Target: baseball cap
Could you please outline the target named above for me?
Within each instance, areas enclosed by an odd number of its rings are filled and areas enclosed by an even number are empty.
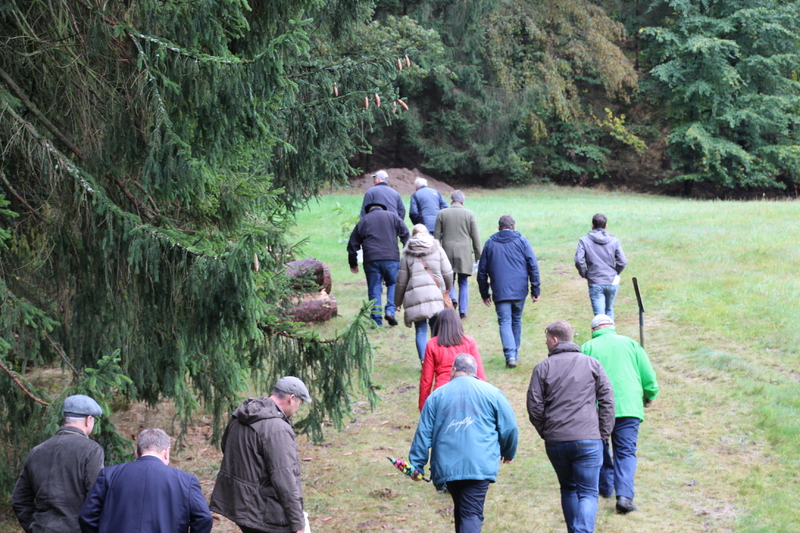
[[[613,319],[606,315],[602,314],[597,314],[594,318],[591,323],[591,329],[595,329],[603,325],[614,325]]]
[[[389,177],[387,172],[383,170],[380,170],[370,176],[374,177],[372,178],[379,178],[383,180],[388,180]]]
[[[299,378],[291,376],[287,376],[282,378],[275,384],[274,389],[287,394],[293,394],[306,402],[311,403],[312,401],[308,390],[305,384]]]
[[[88,416],[100,417],[103,413],[102,409],[96,401],[85,395],[74,395],[66,398],[64,401],[62,410],[65,417],[72,417],[76,418]]]

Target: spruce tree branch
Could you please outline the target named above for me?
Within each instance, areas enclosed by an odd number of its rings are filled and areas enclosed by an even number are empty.
[[[62,358],[66,364],[70,367],[75,375],[77,376],[81,375],[79,373],[69,360],[66,355],[62,347],[57,343],[53,340],[49,333],[50,332],[45,332],[46,337],[53,347]]]
[[[334,339],[322,340],[311,338],[306,338],[278,330],[270,326],[261,326],[262,331],[269,334],[273,334],[293,340],[315,344],[325,345],[326,344],[332,344],[341,340],[341,336]]]
[[[14,188],[7,179],[3,173],[2,175],[2,180],[5,185],[11,194],[39,221],[43,221],[41,215],[37,212],[27,202],[22,196],[18,194]]]
[[[36,402],[40,404],[45,406],[49,406],[50,404],[38,398],[29,391],[22,383],[13,371],[12,371],[0,360],[0,368],[8,374],[11,379],[27,396]]]
[[[27,96],[11,77],[0,67],[0,77],[9,87],[14,94],[39,121],[57,138],[74,153],[76,154],[78,158],[85,161],[86,159],[80,149],[76,146],[62,133],[56,127],[38,108]]]

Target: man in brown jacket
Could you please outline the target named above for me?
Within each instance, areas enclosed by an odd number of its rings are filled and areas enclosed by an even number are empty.
[[[303,533],[307,527],[304,515],[299,461],[294,432],[289,420],[299,409],[304,401],[312,402],[308,390],[299,378],[288,376],[278,381],[269,397],[249,398],[235,410],[222,437],[223,461],[212,493],[210,505],[211,510],[228,518],[237,524],[244,533]]]
[[[458,297],[456,301],[456,293],[455,282],[450,291],[450,296],[453,302],[457,306],[461,319],[466,318],[468,307],[469,287],[468,280],[473,271],[473,260],[477,263],[481,254],[481,245],[476,218],[474,212],[464,208],[465,196],[461,190],[456,190],[451,193],[451,207],[438,211],[435,227],[434,238],[440,242],[457,277],[458,285]]]
[[[561,503],[568,530],[572,533],[593,533],[598,504],[598,482],[602,459],[603,442],[607,442],[615,421],[614,399],[611,384],[601,364],[596,360],[581,353],[578,345],[572,342],[574,331],[567,321],[556,321],[545,329],[548,358],[535,366],[527,396],[527,405],[530,421],[545,442],[546,452],[557,475],[561,489]]]

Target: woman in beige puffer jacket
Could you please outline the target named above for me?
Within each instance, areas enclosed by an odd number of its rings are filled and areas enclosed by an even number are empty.
[[[429,327],[432,331],[437,315],[444,307],[442,291],[449,291],[452,285],[453,273],[451,265],[444,251],[439,244],[429,233],[425,225],[417,224],[412,228],[412,236],[404,248],[400,263],[395,292],[395,305],[404,307],[404,322],[407,327],[415,326],[417,351],[421,361],[424,356]]]

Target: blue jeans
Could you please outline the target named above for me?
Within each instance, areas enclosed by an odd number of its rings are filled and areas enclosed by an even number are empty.
[[[416,345],[419,357],[421,361],[423,360],[428,339],[429,326],[431,333],[434,329],[437,318],[437,315],[429,319],[424,319],[414,322],[416,333]]]
[[[467,314],[469,295],[469,274],[456,273],[458,289],[458,312],[461,314]],[[450,292],[450,296],[451,300],[456,300],[456,283],[453,283]]]
[[[620,497],[634,498],[634,477],[637,466],[637,444],[640,421],[637,417],[620,417],[615,419],[615,426],[612,432],[610,440],[613,447],[613,456],[608,445],[604,445],[603,456],[603,464],[600,471],[599,486],[600,494],[609,497],[615,494]]]
[[[508,300],[500,302],[495,302],[495,307],[498,319],[501,341],[506,362],[518,359],[518,352],[521,341],[521,328],[522,315],[525,303],[525,298],[518,300]]]
[[[394,301],[397,275],[399,267],[399,261],[382,260],[380,261],[371,261],[363,264],[363,268],[366,276],[368,292],[368,298],[375,301],[370,316],[380,327],[382,324],[381,304],[382,288],[382,282],[385,282],[387,289],[387,300],[385,310],[385,315],[394,316],[396,308]]]
[[[560,485],[562,510],[566,521],[568,533],[593,533],[598,506],[598,478],[602,462],[602,442],[598,439],[561,442],[545,442],[546,452],[557,475]]]
[[[459,480],[447,482],[446,486],[453,499],[454,507],[455,533],[480,533],[484,517],[483,512],[485,499],[490,482],[486,480]]]
[[[619,285],[588,285],[589,295],[593,311],[595,315],[604,314],[614,319],[613,305],[618,291]]]

